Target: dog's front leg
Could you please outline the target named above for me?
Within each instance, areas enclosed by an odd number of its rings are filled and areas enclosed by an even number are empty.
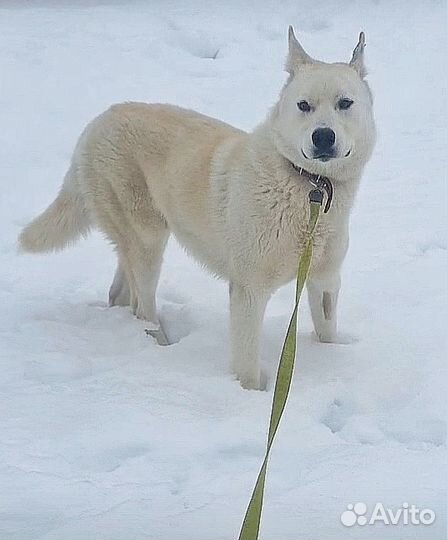
[[[269,295],[264,291],[257,290],[234,283],[230,283],[230,321],[232,368],[244,389],[261,389],[261,376],[259,360],[260,339],[264,314]]]
[[[321,342],[337,342],[337,304],[340,286],[340,275],[337,270],[332,273],[327,273],[320,275],[310,275],[307,282],[307,287],[312,317],[316,334]]]

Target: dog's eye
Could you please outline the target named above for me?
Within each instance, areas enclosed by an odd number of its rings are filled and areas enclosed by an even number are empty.
[[[311,107],[309,103],[307,101],[303,100],[302,100],[298,102],[297,105],[300,111],[305,112],[309,112],[311,111]]]
[[[338,101],[338,108],[341,110],[346,110],[350,108],[354,101],[348,98],[343,98]]]

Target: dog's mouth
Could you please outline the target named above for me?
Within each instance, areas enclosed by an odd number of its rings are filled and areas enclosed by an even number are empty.
[[[314,154],[312,158],[306,155],[303,149],[301,149],[301,152],[304,158],[308,160],[320,160],[318,161],[326,162],[332,159],[336,159],[338,157],[335,151],[331,152],[325,152],[317,154]],[[352,149],[351,147],[343,157],[346,158],[351,154]]]

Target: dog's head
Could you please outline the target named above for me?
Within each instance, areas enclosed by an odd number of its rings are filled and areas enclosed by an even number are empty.
[[[295,37],[292,27],[289,27],[289,51],[286,64],[289,77],[281,93],[280,99],[272,114],[272,118],[276,147],[285,157],[295,164],[317,174],[342,177],[349,171],[353,172],[360,171],[370,156],[375,140],[375,131],[372,107],[372,96],[365,79],[364,54],[365,38],[362,32],[349,63],[337,63],[329,64],[312,59],[304,50]]]

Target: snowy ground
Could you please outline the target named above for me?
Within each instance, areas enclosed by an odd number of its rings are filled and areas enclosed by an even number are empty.
[[[162,349],[144,335],[144,324],[122,308],[107,309],[105,302],[115,263],[111,249],[97,234],[62,254],[43,257],[16,256],[16,237],[21,227],[54,198],[78,134],[88,120],[113,102],[136,100],[170,102],[198,109],[249,130],[261,120],[282,85],[287,25],[291,22],[311,54],[329,60],[348,59],[360,29],[367,31],[369,79],[375,95],[379,137],[376,152],[367,169],[352,222],[352,241],[345,269],[340,313],[342,329],[358,338],[352,345],[324,345],[313,342],[307,305],[302,307],[296,380],[269,469],[262,533],[266,540],[443,540],[447,539],[446,280],[446,103],[445,36],[446,4],[425,2],[284,1],[280,2],[65,2],[3,0],[0,4],[0,223],[0,539],[5,540],[230,540],[237,536],[264,448],[272,386],[279,350],[291,307],[292,284],[279,291],[268,308],[262,362],[270,384],[267,392],[245,392],[233,379],[227,366],[228,338],[226,287],[208,276],[172,242],[167,255],[159,292],[161,315],[178,344]],[[340,515],[349,503],[361,502],[399,508],[405,502],[437,512],[434,525],[342,527]]]

